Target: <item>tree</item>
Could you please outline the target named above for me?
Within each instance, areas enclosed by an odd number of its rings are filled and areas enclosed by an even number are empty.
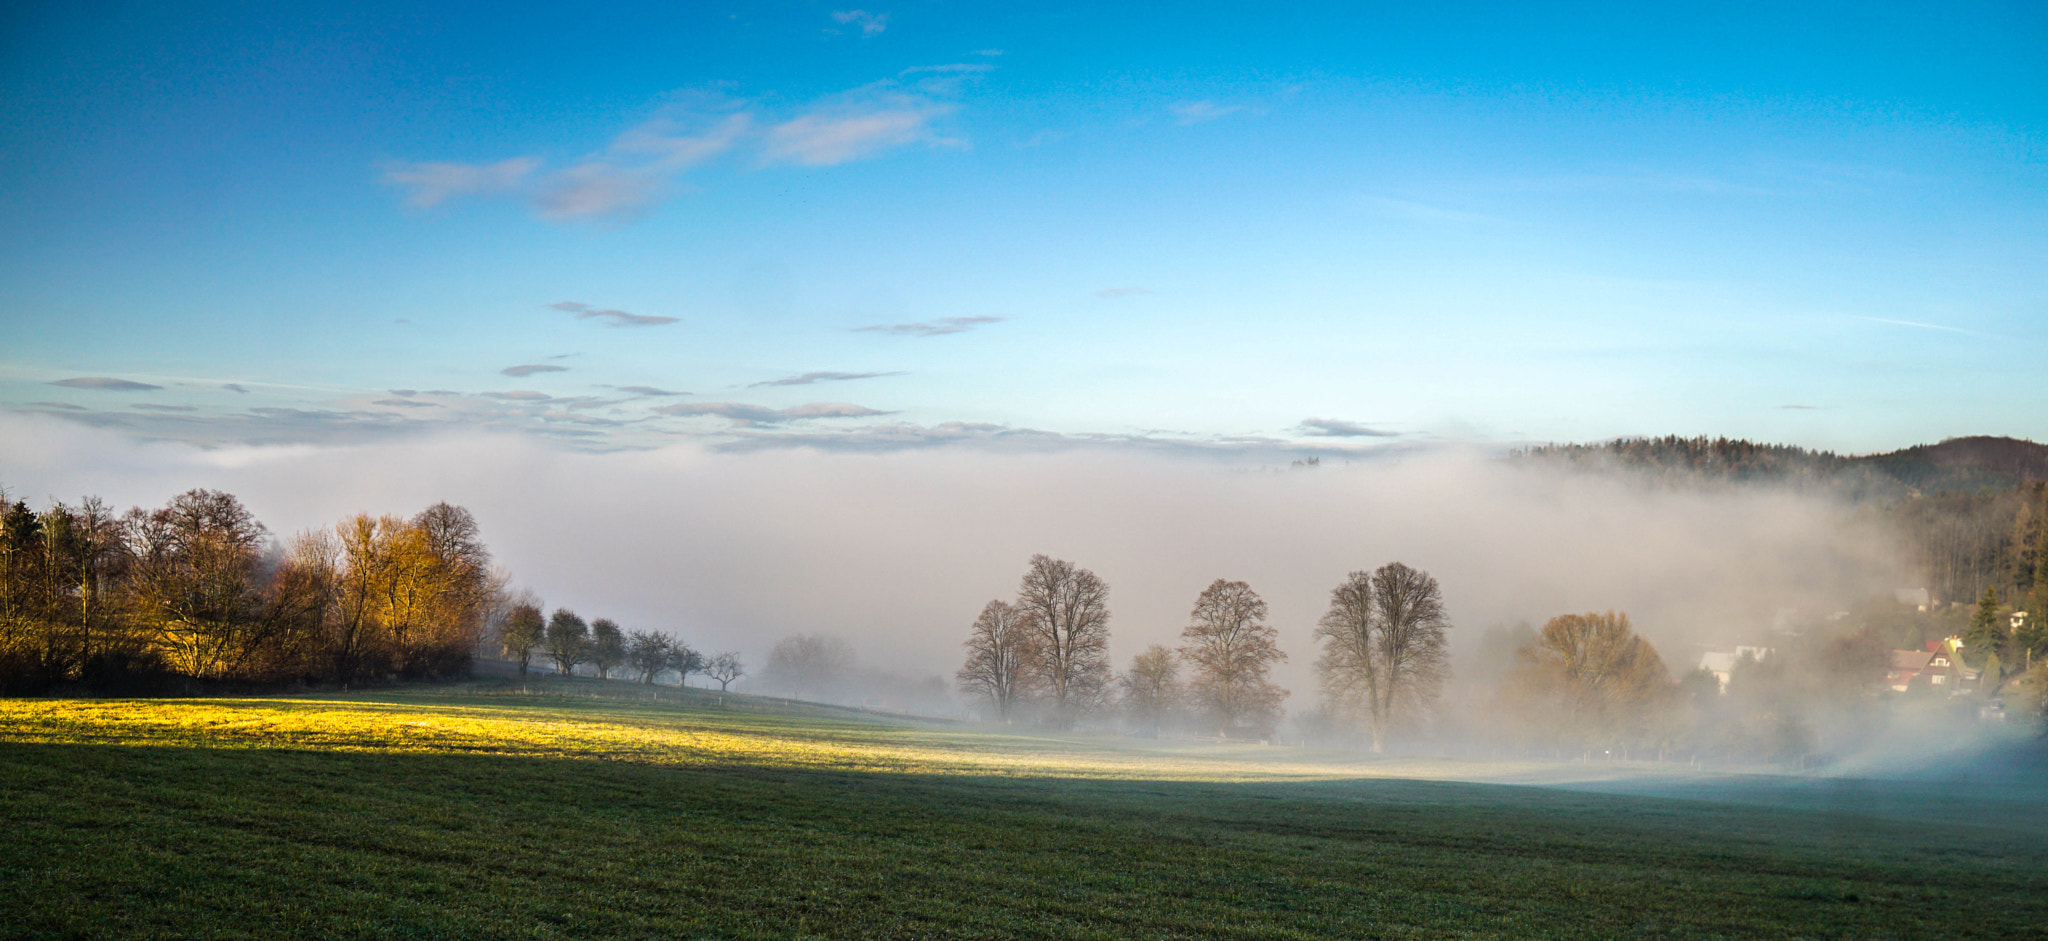
[[[673,642],[666,635],[644,631],[633,631],[626,645],[626,663],[641,673],[641,683],[651,685],[659,674],[670,669],[670,658],[674,648]]]
[[[1016,607],[1023,612],[1029,630],[1036,638],[1038,673],[1053,701],[1057,721],[1069,725],[1081,714],[1100,706],[1111,676],[1107,656],[1109,610],[1106,604],[1108,585],[1090,571],[1041,554],[1033,556],[1021,582]]]
[[[1193,666],[1194,674],[1189,685],[1190,699],[1216,721],[1220,734],[1228,736],[1230,729],[1246,725],[1261,733],[1270,734],[1286,692],[1269,681],[1271,666],[1286,657],[1277,645],[1277,632],[1265,623],[1268,606],[1245,582],[1218,579],[1200,594],[1190,614],[1190,622],[1183,631],[1179,654]]]
[[[626,655],[624,634],[615,622],[607,618],[598,618],[590,623],[589,661],[596,667],[600,679],[607,679],[610,672],[624,662]]]
[[[1175,651],[1154,643],[1133,658],[1129,669],[1117,679],[1122,707],[1131,720],[1148,728],[1155,737],[1164,725],[1179,711],[1184,697],[1184,691],[1179,678],[1179,662]]]
[[[768,676],[776,687],[795,698],[827,699],[837,695],[844,674],[850,670],[854,659],[852,650],[843,640],[815,635],[793,635],[778,642],[771,650],[767,668]]]
[[[124,520],[125,537],[136,566],[132,585],[156,644],[167,653],[174,667],[196,677],[235,676],[255,652],[282,625],[265,615],[262,550],[269,532],[232,494],[197,488],[180,495],[163,508],[149,513],[132,509]]]
[[[966,662],[956,675],[961,690],[968,695],[985,700],[993,706],[1000,721],[1009,723],[1016,707],[1030,696],[1034,685],[1037,653],[1036,637],[1030,630],[1022,610],[1001,600],[991,600],[985,606],[970,629],[970,635],[965,644],[968,650]]]
[[[1995,587],[1987,587],[1980,599],[1968,627],[1963,635],[1963,653],[1972,666],[1980,668],[1994,666],[2007,641],[2007,626],[2001,612],[2001,605]],[[1984,689],[1995,688],[2001,678],[1987,673],[1983,678]]]
[[[746,675],[743,663],[735,652],[722,652],[711,659],[704,671],[709,678],[719,683],[721,692],[726,691],[731,683]]]
[[[506,616],[501,632],[502,643],[507,655],[516,660],[522,677],[528,674],[531,654],[534,649],[543,645],[546,638],[546,622],[539,607],[531,603],[523,603],[514,606]]]
[[[575,666],[587,660],[589,643],[588,628],[584,620],[568,609],[558,608],[549,619],[545,637],[545,646],[549,655],[563,675],[573,675]]]
[[[1354,571],[1333,591],[1330,607],[1319,623],[1316,635],[1326,643],[1317,665],[1326,697],[1337,707],[1363,717],[1369,722],[1373,753],[1383,752],[1389,731],[1434,705],[1448,672],[1445,635],[1450,628],[1435,578],[1396,561],[1370,573]]]
[[[688,686],[688,677],[694,673],[704,673],[708,663],[702,654],[679,641],[674,641],[670,647],[668,668],[678,673],[679,685]]]
[[[1585,747],[1628,747],[1646,743],[1662,728],[1664,715],[1676,695],[1676,686],[1653,646],[1634,632],[1625,613],[1563,614],[1546,622],[1534,646],[1524,650],[1521,663],[1510,681],[1512,710],[1548,727],[1541,730],[1558,743]],[[1737,665],[1750,674],[1764,669],[1748,659]],[[1743,694],[1735,680],[1730,681],[1730,697]],[[1745,686],[1769,685],[1743,677]]]

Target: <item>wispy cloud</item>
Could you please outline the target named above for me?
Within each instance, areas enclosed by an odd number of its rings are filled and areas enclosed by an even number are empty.
[[[1093,292],[1094,297],[1106,299],[1111,299],[1147,295],[1155,293],[1142,287],[1127,287],[1106,288]]]
[[[443,407],[440,403],[399,398],[375,399],[373,404],[391,407],[410,408],[438,408]]]
[[[1885,318],[1862,316],[1857,319],[1878,323],[1955,333],[1979,337],[1984,337],[1988,335],[1979,332],[1957,327],[1919,322]]]
[[[192,412],[197,411],[196,406],[184,405],[171,405],[146,403],[131,405],[130,407],[138,410],[164,412]]]
[[[965,332],[978,326],[1002,322],[1006,318],[991,316],[972,316],[942,318],[930,321],[887,325],[872,325],[854,328],[852,332],[869,332],[924,337]]]
[[[534,195],[534,202],[543,217],[558,220],[618,218],[638,215],[668,195],[672,178],[732,148],[752,128],[752,115],[745,112],[730,114],[694,132],[686,131],[684,119],[673,116],[657,117],[617,136],[606,150],[545,178]]]
[[[659,414],[678,417],[713,416],[725,418],[740,426],[771,425],[800,420],[823,418],[854,418],[880,416],[893,413],[847,403],[813,403],[780,409],[745,403],[723,402],[679,404],[659,407],[653,410]]]
[[[405,204],[416,209],[430,209],[453,197],[474,194],[508,193],[518,191],[541,162],[539,158],[527,156],[512,158],[488,164],[471,164],[443,162],[398,163],[387,166],[382,177],[385,184],[408,189]]]
[[[752,383],[749,387],[810,385],[820,382],[859,380],[902,375],[902,372],[862,372],[862,373],[818,371],[789,377]]]
[[[53,381],[47,384],[61,387],[102,390],[107,391],[146,391],[161,390],[163,386],[110,377],[78,377]]]
[[[481,393],[484,396],[504,400],[528,402],[548,401],[554,397],[547,394],[531,390],[515,390],[500,392],[494,391]]]
[[[1216,120],[1243,110],[1242,105],[1222,105],[1210,100],[1201,100],[1172,104],[1168,110],[1175,118],[1177,124],[1184,126]]]
[[[542,218],[560,222],[631,220],[682,190],[679,176],[743,146],[758,155],[754,165],[828,166],[869,158],[913,144],[956,145],[962,142],[939,134],[934,123],[956,109],[950,101],[960,78],[992,67],[978,62],[910,67],[903,75],[927,75],[912,88],[889,79],[787,111],[717,93],[687,93],[652,118],[615,136],[603,147],[559,169],[544,171],[540,157],[520,157],[489,164],[430,162],[394,164],[384,169],[383,182],[407,190],[406,204],[427,209],[458,195],[506,195],[526,200]]]
[[[634,395],[655,397],[666,396],[681,396],[691,394],[686,392],[668,390],[656,387],[642,385],[620,386],[620,390]]]
[[[952,111],[954,106],[919,95],[887,91],[855,93],[814,107],[811,111],[769,128],[764,141],[763,162],[812,166],[831,166],[862,159],[890,150],[918,143],[947,143],[934,133],[932,122]]]
[[[1817,406],[1801,404],[1786,404],[1775,407],[1782,410],[1819,410]]]
[[[1374,428],[1355,422],[1334,419],[1306,418],[1299,424],[1304,434],[1322,437],[1398,437],[1402,433]]]
[[[830,17],[838,24],[858,28],[863,38],[869,38],[883,33],[887,27],[889,17],[887,13],[877,14],[858,9],[832,12]]]
[[[241,394],[247,394],[249,390],[239,383],[225,383],[220,387],[226,390]]]
[[[522,378],[540,373],[559,372],[569,371],[567,367],[548,364],[524,364],[508,367],[501,370],[501,374],[511,377]]]
[[[71,403],[46,401],[28,402],[27,407],[35,408],[58,409],[64,410],[85,411],[85,407]]]
[[[548,305],[553,309],[576,314],[576,319],[599,319],[614,327],[632,327],[655,326],[676,323],[680,318],[666,316],[634,314],[617,309],[599,309],[584,303],[569,301],[563,301]]]

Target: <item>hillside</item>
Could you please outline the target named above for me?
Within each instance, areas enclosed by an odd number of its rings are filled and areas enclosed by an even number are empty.
[[[2048,445],[2011,437],[1971,436],[1870,455],[1846,456],[1794,446],[1724,438],[1666,436],[1655,438],[1624,438],[1593,444],[1548,444],[1515,451],[1511,457],[1518,462],[1594,468],[1622,468],[1667,480],[1713,480],[1824,485],[1838,488],[1858,498],[1892,500],[1919,495],[2009,488],[2024,483],[2048,481]]]

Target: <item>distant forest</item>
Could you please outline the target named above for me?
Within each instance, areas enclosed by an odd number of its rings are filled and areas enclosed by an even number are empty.
[[[1881,454],[1851,456],[1737,439],[1669,436],[1658,438],[1624,438],[1596,444],[1551,444],[1514,451],[1515,463],[1628,473],[1663,484],[1691,486],[1714,483],[1779,485],[1834,492],[1875,512],[1899,534],[1938,602],[1975,602],[1987,588],[2010,600],[2030,594],[2048,541],[2048,445],[2006,437],[1962,437]]]

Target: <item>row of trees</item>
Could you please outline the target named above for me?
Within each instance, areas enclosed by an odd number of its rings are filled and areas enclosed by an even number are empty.
[[[472,516],[462,508],[441,502],[410,518],[360,514],[281,544],[232,494],[196,488],[160,507],[116,513],[96,497],[39,511],[0,497],[0,692],[26,692],[74,683],[115,683],[168,673],[210,680],[272,682],[298,679],[337,681],[384,675],[435,676],[466,670],[475,641],[504,593]]]
[[[1196,598],[1177,649],[1155,645],[1138,654],[1124,673],[1113,675],[1108,662],[1108,587],[1097,575],[1066,561],[1038,554],[1030,560],[1014,601],[991,600],[970,628],[966,661],[956,677],[963,691],[987,704],[997,719],[1009,722],[1025,709],[1043,710],[1056,724],[1067,725],[1116,701],[1135,722],[1155,732],[1182,712],[1193,713],[1222,735],[1271,734],[1288,693],[1270,681],[1272,667],[1284,659],[1264,601],[1246,582],[1216,579]],[[1433,709],[1448,671],[1446,648],[1448,623],[1437,581],[1425,572],[1395,562],[1372,572],[1353,572],[1336,588],[1316,634],[1325,646],[1316,666],[1329,702],[1366,726],[1376,751],[1383,749],[1390,733],[1416,721]],[[1184,664],[1191,674],[1184,683],[1179,674]]]
[[[545,618],[539,605],[526,600],[511,606],[500,629],[500,643],[507,657],[518,664],[520,676],[528,675],[535,651],[543,653],[563,675],[573,675],[579,666],[589,664],[600,679],[607,679],[623,666],[633,670],[642,684],[652,684],[663,675],[675,672],[679,684],[687,685],[689,676],[698,673],[719,684],[721,691],[746,675],[745,665],[736,652],[724,652],[708,657],[668,634],[649,631],[626,631],[609,618],[598,618],[588,622],[571,610],[559,608]]]

